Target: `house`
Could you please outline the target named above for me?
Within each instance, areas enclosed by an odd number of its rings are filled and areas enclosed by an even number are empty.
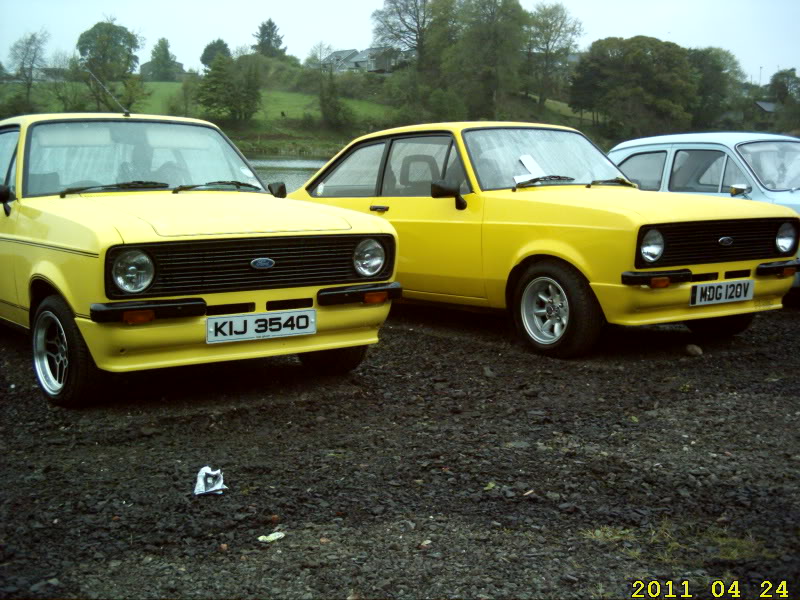
[[[777,110],[779,105],[775,102],[761,100],[763,101],[755,101],[755,106],[757,107],[755,121],[755,125],[758,130],[770,130],[775,123]]]
[[[333,52],[320,62],[325,69],[335,72],[341,72],[350,70],[350,60],[359,54],[358,50],[352,49],[347,50],[342,50]]]
[[[400,54],[398,50],[390,47],[376,47],[364,50],[348,60],[349,70],[382,73],[391,72],[400,59]]]

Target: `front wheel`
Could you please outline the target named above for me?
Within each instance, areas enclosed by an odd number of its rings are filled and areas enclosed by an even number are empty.
[[[582,275],[569,265],[549,260],[531,264],[517,283],[513,298],[513,311],[515,325],[520,336],[542,354],[560,358],[570,358],[586,353],[597,341],[605,321],[602,311],[588,283]]]
[[[707,339],[722,339],[742,333],[751,325],[755,315],[754,313],[747,313],[734,315],[687,321],[686,324],[693,333],[702,338]]]
[[[303,353],[299,354],[300,361],[305,367],[318,374],[325,375],[343,375],[353,370],[359,366],[365,357],[367,350],[367,346],[357,346],[353,347],[341,348]]]
[[[72,312],[64,300],[57,296],[50,296],[41,303],[36,312],[32,330],[32,344],[34,368],[39,385],[46,398],[53,404],[65,407],[76,407],[91,401],[101,373],[95,365],[75,322]]]

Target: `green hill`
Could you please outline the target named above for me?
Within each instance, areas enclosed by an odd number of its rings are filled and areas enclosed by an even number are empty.
[[[244,123],[213,119],[247,155],[269,154],[304,155],[328,159],[355,136],[403,123],[396,108],[373,101],[342,99],[354,116],[354,125],[349,131],[332,131],[322,126],[318,99],[317,95],[278,90],[269,90],[262,93],[261,108],[250,122]],[[581,129],[602,146],[604,141],[593,134],[590,122],[572,111],[566,103],[548,99],[544,109],[539,107],[535,96],[518,95],[504,100],[498,111],[500,120],[515,120],[566,125]],[[149,95],[136,109],[137,113],[170,115],[170,99],[179,94],[182,84],[175,82],[149,82],[145,84]],[[60,106],[47,84],[36,84],[34,91],[36,104],[42,112],[59,112]],[[16,91],[17,84],[0,84],[0,103]],[[188,116],[204,118],[202,111]]]

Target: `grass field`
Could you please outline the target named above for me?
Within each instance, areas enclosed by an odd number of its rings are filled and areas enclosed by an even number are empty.
[[[325,158],[329,158],[354,136],[377,130],[393,123],[396,117],[396,110],[392,107],[372,101],[343,99],[354,115],[354,126],[348,131],[340,132],[330,131],[320,125],[321,117],[317,95],[278,90],[267,90],[262,93],[261,107],[250,122],[244,124],[214,119],[245,153],[251,154],[297,154]],[[506,120],[518,120],[566,125],[582,129],[591,135],[587,120],[582,120],[563,102],[548,100],[544,109],[539,108],[534,95],[509,97],[500,108],[499,118]],[[168,115],[169,111],[169,99],[180,92],[181,84],[176,82],[148,82],[144,85],[150,94],[136,109],[137,113]],[[35,101],[43,112],[59,112],[61,106],[44,85],[34,86]],[[0,84],[0,102],[14,92],[18,84]],[[202,113],[188,115],[204,118]]]

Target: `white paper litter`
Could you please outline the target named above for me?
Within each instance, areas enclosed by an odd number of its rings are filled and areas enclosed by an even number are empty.
[[[229,488],[223,484],[223,475],[220,469],[212,470],[209,466],[205,466],[198,471],[194,492],[194,495],[202,495],[211,494],[220,495],[224,490]]]

